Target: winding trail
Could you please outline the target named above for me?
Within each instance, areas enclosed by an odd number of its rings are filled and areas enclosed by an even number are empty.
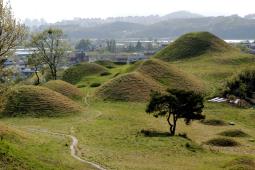
[[[72,139],[72,142],[70,146],[71,154],[72,157],[79,161],[90,165],[94,168],[100,170],[106,170],[106,169],[95,163],[85,160],[81,158],[77,155],[78,149],[78,139],[74,136],[73,135],[69,135],[61,133],[49,132],[48,130],[38,129],[27,129],[30,131],[34,132],[45,133],[56,136],[62,136]]]

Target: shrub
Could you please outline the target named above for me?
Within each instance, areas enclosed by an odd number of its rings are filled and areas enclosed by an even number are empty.
[[[212,119],[208,119],[210,120],[203,120],[200,122],[206,125],[217,126],[224,126],[228,124],[222,120]]]
[[[101,86],[101,83],[93,83],[89,86],[92,87],[97,87]]]
[[[107,76],[112,74],[109,72],[103,72],[99,75],[102,76]]]
[[[85,84],[81,84],[76,86],[78,87],[76,88],[83,88],[87,86]]]
[[[246,70],[235,76],[230,80],[226,83],[226,85],[224,93],[225,96],[229,95],[233,95],[243,99],[246,99],[246,97],[252,97],[252,93],[255,92],[255,70]]]
[[[206,144],[214,146],[229,147],[231,147],[240,145],[239,143],[232,139],[226,138],[215,138],[213,139],[212,139],[206,142]]]
[[[240,130],[227,130],[229,131],[225,131],[218,134],[222,136],[233,137],[245,137],[250,136],[244,132]]]

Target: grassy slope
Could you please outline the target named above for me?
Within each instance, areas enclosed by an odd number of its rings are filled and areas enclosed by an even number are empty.
[[[80,90],[75,86],[66,82],[59,80],[52,81],[54,80],[48,82],[44,84],[43,85],[43,86],[48,88],[59,93],[72,99],[81,99],[83,95],[82,94]]]
[[[3,101],[0,106],[0,112],[5,116],[15,116],[25,114],[31,114],[37,116],[46,116],[44,115],[55,116],[65,113],[70,113],[79,112],[83,109],[79,105],[70,99],[65,96],[61,94],[51,90],[45,87],[31,86],[27,86],[16,86],[11,88],[4,94]]]
[[[106,72],[107,70],[108,69],[100,65],[93,63],[83,63],[81,64],[76,65],[72,67],[71,67],[64,71],[63,76],[63,80],[72,84],[75,84],[82,80],[82,78],[87,77],[85,76],[97,75],[103,72]]]
[[[14,124],[19,127],[30,127],[45,128],[65,133],[69,133],[72,126],[75,134],[79,140],[80,155],[85,158],[101,164],[110,169],[169,169],[170,167],[173,169],[220,169],[234,159],[246,155],[254,158],[252,152],[255,148],[255,142],[249,142],[249,138],[236,139],[243,145],[240,147],[234,148],[215,148],[207,149],[205,145],[203,150],[199,145],[208,140],[214,137],[219,133],[223,131],[235,128],[242,129],[253,138],[255,137],[254,114],[251,110],[243,110],[234,108],[226,105],[206,104],[205,114],[210,118],[221,118],[227,121],[233,121],[237,124],[235,127],[229,126],[216,127],[204,125],[199,123],[193,122],[191,126],[186,126],[181,120],[178,125],[177,132],[187,132],[188,136],[192,141],[179,137],[170,138],[163,135],[169,130],[165,119],[156,119],[144,113],[145,104],[130,103],[90,102],[94,103],[88,107],[86,113],[81,114],[70,117],[66,117],[54,119],[48,118],[24,118],[2,119],[6,124]],[[158,132],[157,137],[145,137],[139,132],[143,129],[152,129]],[[65,147],[63,140],[58,147]],[[185,145],[188,143],[192,146],[188,149]]]
[[[6,126],[1,123],[0,128],[0,134],[1,138],[0,145],[0,165],[1,169],[22,169],[31,170],[36,169],[40,170],[61,169],[78,169],[82,170],[87,169],[91,169],[88,165],[82,164],[70,158],[69,151],[69,147],[65,146],[65,144],[69,144],[70,141],[61,137],[57,137],[55,138],[51,136],[38,134],[30,134],[21,130],[15,130],[15,128],[11,128]]]

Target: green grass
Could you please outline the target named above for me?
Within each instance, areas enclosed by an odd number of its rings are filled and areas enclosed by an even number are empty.
[[[184,35],[179,38],[173,43],[155,55],[156,57],[165,61],[169,61],[179,59],[196,57],[206,53],[209,52],[222,52],[232,50],[234,50],[234,48],[230,47],[227,43],[222,40],[214,35],[208,32],[197,32],[193,33],[189,33]]]
[[[75,84],[82,80],[82,78],[87,77],[85,76],[97,75],[103,72],[106,72],[107,70],[108,69],[98,64],[94,63],[83,63],[71,67],[64,71],[62,78],[63,80],[72,84]]]

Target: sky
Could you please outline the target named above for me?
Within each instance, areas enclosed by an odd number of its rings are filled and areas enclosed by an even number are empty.
[[[202,14],[206,16],[211,16],[228,15],[237,14],[241,16],[252,13],[255,13],[255,0],[10,0],[11,5],[14,13],[16,17],[22,20],[26,18],[34,19],[38,19],[42,18],[50,22],[54,22],[59,21],[65,19],[72,19],[76,17],[81,18],[103,18],[121,16],[133,16],[162,15],[177,11],[184,10]]]

